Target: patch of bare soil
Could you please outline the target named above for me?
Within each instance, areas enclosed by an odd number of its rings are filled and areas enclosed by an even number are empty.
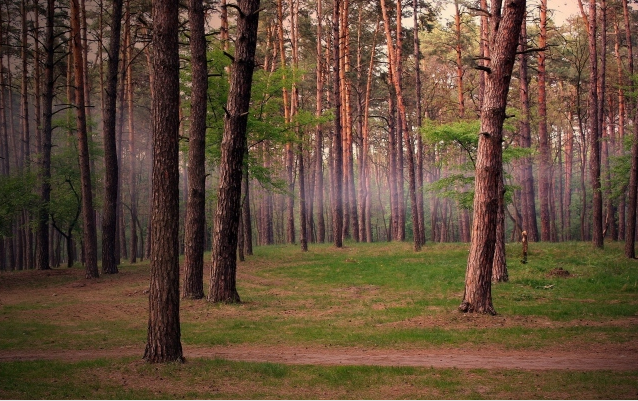
[[[562,269],[564,268],[559,267],[559,268],[552,269],[547,275],[547,277],[560,277],[564,278],[572,276],[571,275],[569,271]]]
[[[536,351],[525,350],[521,351],[502,350],[494,347],[475,349],[421,349],[401,350],[330,347],[304,347],[244,345],[218,346],[209,348],[184,346],[184,356],[188,358],[218,358],[235,361],[260,362],[307,365],[362,365],[478,369],[564,370],[584,371],[601,370],[612,370],[617,371],[638,370],[638,343],[613,345],[592,346],[569,351],[547,349]],[[115,349],[48,351],[0,351],[0,361],[41,360],[55,360],[76,361],[102,358],[141,357],[143,353],[143,348],[128,347]]]

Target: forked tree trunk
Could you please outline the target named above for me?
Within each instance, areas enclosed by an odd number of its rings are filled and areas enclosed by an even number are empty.
[[[122,8],[123,0],[114,0],[113,5],[111,27],[111,37],[109,45],[108,58],[107,86],[104,98],[103,144],[104,148],[104,203],[102,215],[102,273],[109,274],[118,273],[117,262],[120,256],[116,254],[117,222],[117,210],[119,170],[116,145],[116,112],[118,67],[119,61]]]
[[[189,4],[190,42],[192,77],[190,128],[188,158],[188,195],[185,225],[185,239],[184,280],[182,290],[182,298],[203,299],[204,244],[206,227],[205,210],[205,143],[208,79],[203,0],[191,0]]]
[[[219,186],[217,207],[215,213],[211,276],[208,299],[211,302],[241,302],[236,289],[236,262],[237,237],[241,206],[241,189],[243,158],[246,152],[246,131],[250,101],[252,80],[255,60],[259,11],[259,0],[240,0],[238,4],[237,31],[235,54],[231,70],[230,90],[227,103],[221,150],[221,158],[219,172]]]
[[[153,169],[152,184],[153,188],[151,224],[151,242],[149,308],[148,332],[144,360],[153,363],[163,363],[183,360],[181,341],[179,306],[179,254],[178,250],[179,230],[179,173],[178,169],[179,91],[178,16],[178,3],[170,0],[154,0],[152,12],[153,22],[153,83],[152,112],[153,134]]]
[[[476,167],[473,228],[472,238],[465,279],[465,292],[459,309],[464,312],[469,312],[495,314],[491,294],[491,279],[497,231],[497,219],[500,194],[499,183],[502,179],[502,134],[509,87],[522,22],[526,6],[526,0],[511,0],[506,3],[501,16],[501,1],[493,0],[491,6],[489,45],[490,58],[489,71],[485,80],[485,90],[481,113],[481,122]]]

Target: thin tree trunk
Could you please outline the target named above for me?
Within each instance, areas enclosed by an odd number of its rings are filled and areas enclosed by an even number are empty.
[[[323,145],[323,133],[321,124],[317,124],[315,134],[315,151],[316,157],[315,176],[315,191],[314,189],[317,227],[317,241],[321,243],[326,241],[325,235],[326,231],[324,216],[324,211],[323,202],[324,204],[323,154],[324,150]],[[315,115],[318,119],[322,115],[323,109],[323,100],[324,68],[321,41],[323,36],[322,27],[323,12],[322,11],[322,0],[317,0],[317,14],[318,18],[317,25],[317,41],[316,56],[317,60],[316,73],[316,108]]]
[[[547,128],[546,76],[546,71],[545,64],[546,56],[545,51],[538,52],[538,103],[539,125],[538,131],[539,139],[539,192],[541,212],[541,235],[540,239],[543,241],[550,241],[551,231],[550,227],[551,223],[549,197],[550,199],[550,146]],[[544,49],[547,45],[547,0],[541,0],[540,5],[540,27],[539,48]]]
[[[399,58],[401,58],[399,52],[395,60],[392,49],[392,40],[389,28],[389,20],[385,4],[385,0],[381,0],[382,9],[386,34],[390,67],[392,70],[392,77],[397,99],[398,114],[401,124],[401,130],[403,133],[407,151],[408,162],[409,188],[409,192],[412,216],[414,250],[419,251],[421,247],[418,230],[418,217],[416,197],[416,183],[414,159],[414,150],[411,144],[410,137],[410,133],[407,123],[407,114],[403,99],[401,85],[399,77],[401,73]],[[400,25],[400,5],[397,4],[398,21],[397,24]],[[397,50],[400,49],[400,42],[397,38]],[[403,150],[399,149],[399,155]]]
[[[590,176],[593,194],[592,205],[593,214],[592,217],[592,238],[594,246],[602,249],[604,245],[602,232],[603,218],[601,183],[600,140],[601,135],[600,130],[599,110],[598,69],[598,56],[596,44],[596,32],[597,28],[596,11],[596,0],[590,0],[589,5],[589,44],[590,78],[591,80],[589,92],[588,119],[590,134]]]
[[[126,1],[126,30],[128,37],[127,57],[128,62],[127,69],[127,91],[128,113],[129,145],[129,159],[130,163],[129,180],[130,202],[131,232],[130,231],[131,238],[129,258],[131,264],[137,263],[137,249],[138,245],[137,224],[137,186],[136,179],[137,175],[136,160],[136,144],[135,140],[136,134],[135,130],[134,117],[133,88],[132,69],[133,59],[132,50],[134,46],[132,39],[130,23],[131,16],[130,9],[130,0]]]
[[[79,5],[77,0],[71,0],[71,31],[73,35],[73,42],[75,86],[75,101],[77,117],[78,145],[80,164],[80,172],[82,201],[83,235],[83,241],[85,257],[86,278],[97,278],[99,274],[97,263],[97,237],[94,216],[90,166],[90,160],[85,109],[84,88],[84,68],[82,60],[82,45],[80,31]]]
[[[416,104],[416,111],[417,117],[416,124],[419,129],[422,125],[422,105],[421,70],[421,57],[419,35],[418,8],[418,0],[413,0],[413,41],[415,65]],[[417,151],[416,174],[418,226],[419,232],[419,243],[424,246],[426,240],[425,235],[424,201],[423,192],[424,188],[423,165],[424,160],[422,136],[417,134]]]
[[[244,195],[244,200],[242,204],[242,218],[244,230],[244,240],[243,245],[245,254],[249,256],[253,254],[252,231],[252,227],[250,205],[250,201],[251,197],[250,195],[249,174],[247,166],[244,166],[243,170],[242,185],[242,192]]]
[[[206,225],[205,212],[205,144],[208,77],[206,53],[207,47],[205,35],[205,20],[203,0],[190,0],[189,5],[190,42],[192,77],[190,129],[188,159],[188,196],[185,225],[185,242],[184,277],[182,292],[182,298],[200,299],[204,297],[203,285],[204,253],[204,245]]]
[[[530,157],[526,157],[522,159],[520,169],[520,181],[522,185],[521,195],[522,205],[523,228],[528,234],[529,241],[538,241],[540,238],[538,231],[535,202],[534,178],[532,171],[532,161]],[[521,30],[521,35],[519,63],[519,72],[520,100],[522,107],[522,116],[519,127],[520,133],[520,146],[523,148],[531,148],[529,89],[528,68],[526,51],[527,47],[526,20],[524,18]]]
[[[52,114],[54,82],[54,47],[54,36],[53,29],[55,8],[55,4],[54,0],[47,0],[47,8],[45,44],[45,72],[43,110],[43,120],[41,150],[41,168],[42,182],[40,190],[40,194],[42,203],[39,211],[38,248],[36,259],[36,268],[41,269],[46,269],[50,268],[49,260],[51,255],[49,253],[49,244],[51,240],[49,233],[49,206],[51,190],[50,180],[51,174],[52,122]]]
[[[107,85],[104,97],[103,145],[104,149],[104,202],[102,214],[102,273],[111,274],[119,272],[117,266],[119,258],[116,247],[117,227],[117,205],[119,185],[119,169],[116,142],[116,109],[119,62],[122,8],[123,0],[113,0],[111,35],[108,52],[108,68],[106,81]]]
[[[333,158],[333,164],[331,181],[332,187],[332,212],[334,245],[340,249],[343,245],[343,161],[341,107],[340,85],[340,64],[339,60],[340,54],[340,9],[341,0],[333,0],[332,43],[333,82],[334,120],[334,129],[332,154]]]

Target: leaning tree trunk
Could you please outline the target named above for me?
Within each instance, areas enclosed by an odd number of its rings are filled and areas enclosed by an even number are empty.
[[[205,143],[208,77],[206,53],[206,42],[204,26],[204,9],[202,0],[190,0],[189,7],[191,64],[192,73],[191,113],[188,159],[188,196],[185,226],[185,254],[184,267],[183,298],[199,299],[204,297],[203,284],[203,272],[204,264],[203,260],[205,233]]]
[[[493,0],[491,10],[489,44],[490,60],[485,81],[485,89],[481,113],[481,123],[477,156],[472,240],[468,260],[465,281],[465,292],[459,309],[464,312],[471,312],[495,314],[491,294],[492,269],[496,239],[499,199],[502,195],[499,191],[499,182],[502,178],[502,133],[510,81],[522,22],[527,0],[510,0],[506,3],[502,17],[499,0]]]
[[[151,278],[150,282],[148,334],[144,359],[152,363],[183,361],[180,326],[179,305],[179,193],[178,148],[179,112],[178,3],[170,0],[153,0],[153,83],[152,112],[153,134],[153,165],[152,184],[153,188],[151,224],[151,254],[150,260]]]
[[[208,299],[211,302],[241,302],[236,289],[236,261],[237,237],[241,207],[241,189],[243,158],[246,151],[246,130],[249,110],[257,37],[259,10],[259,0],[240,0],[238,4],[237,33],[235,52],[232,67],[230,90],[227,102],[219,172],[219,187],[217,207],[215,213],[211,276]]]

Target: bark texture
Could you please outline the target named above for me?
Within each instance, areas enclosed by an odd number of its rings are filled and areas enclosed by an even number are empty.
[[[241,207],[241,189],[243,158],[246,151],[246,134],[257,39],[260,0],[239,0],[238,5],[237,32],[235,52],[232,68],[230,88],[227,104],[220,162],[218,199],[215,215],[214,226],[211,276],[208,299],[211,302],[225,302],[230,303],[241,302],[236,287],[237,250],[238,230]]]
[[[183,361],[180,326],[179,307],[179,254],[178,250],[179,204],[178,143],[179,115],[178,3],[170,0],[153,0],[153,96],[152,100],[153,154],[151,237],[149,309],[148,334],[144,360],[153,363]]]
[[[499,183],[502,179],[502,132],[510,80],[516,53],[516,49],[527,0],[509,0],[505,2],[504,9],[501,15],[501,1],[493,0],[491,4],[489,47],[490,58],[489,71],[485,79],[485,89],[481,112],[481,123],[476,168],[473,226],[472,238],[465,279],[465,292],[459,310],[467,312],[495,314],[491,296],[492,267],[496,242],[499,200],[502,195],[499,191]]]
[[[80,31],[79,5],[77,0],[71,0],[71,29],[73,36],[74,71],[75,79],[75,101],[77,120],[77,130],[81,185],[82,203],[82,216],[84,225],[83,238],[83,246],[85,257],[86,278],[97,278],[99,274],[97,264],[97,236],[94,215],[89,152],[84,93],[84,71],[82,59],[82,45]]]
[[[184,277],[182,298],[200,299],[204,297],[203,284],[203,260],[205,233],[205,142],[208,78],[206,54],[206,41],[204,27],[204,12],[202,0],[189,0],[190,39],[192,82],[190,126],[188,160],[188,193],[185,226],[185,244]]]

